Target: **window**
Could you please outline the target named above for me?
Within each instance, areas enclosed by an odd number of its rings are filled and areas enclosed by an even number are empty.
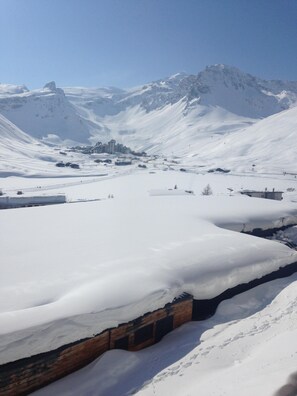
[[[160,341],[163,336],[164,336],[172,330],[173,330],[173,317],[172,315],[162,319],[158,320],[156,323],[156,331],[155,340],[156,342]]]
[[[120,338],[115,341],[114,347],[117,349],[123,349],[127,350],[129,345],[129,336],[125,336],[125,337]]]
[[[138,345],[152,338],[153,338],[153,324],[151,324],[138,329],[135,333],[134,344],[137,345]]]

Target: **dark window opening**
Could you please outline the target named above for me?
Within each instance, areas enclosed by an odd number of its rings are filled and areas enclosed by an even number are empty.
[[[137,345],[142,343],[152,338],[153,336],[153,324],[150,324],[135,331],[134,344]]]
[[[114,347],[117,349],[123,349],[127,350],[129,345],[129,336],[125,336],[125,337],[120,338],[115,341]]]
[[[173,330],[173,317],[172,315],[157,321],[156,324],[156,330],[155,341],[157,342],[161,340],[166,334]]]

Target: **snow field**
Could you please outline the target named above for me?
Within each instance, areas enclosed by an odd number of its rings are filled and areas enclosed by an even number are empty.
[[[150,196],[148,191],[152,189],[169,188],[176,183],[181,187],[189,182],[189,174],[171,172],[139,173],[67,187],[64,191],[69,199],[102,197],[100,201],[0,211],[1,225],[5,231],[0,237],[3,272],[0,282],[0,318],[1,322],[0,355],[2,363],[20,358],[35,353],[46,351],[133,319],[148,311],[160,308],[183,292],[188,292],[196,298],[211,298],[230,287],[256,278],[297,260],[297,254],[284,245],[221,228],[225,227],[241,231],[242,227],[269,227],[296,222],[296,204],[257,199],[241,196],[220,195],[220,184],[213,185],[216,195],[207,197],[199,195],[164,196]],[[214,175],[212,180],[230,182],[229,176]],[[196,177],[199,184],[206,178],[201,175]],[[21,179],[14,178],[6,184],[13,184]],[[24,181],[25,185],[33,185],[32,181]],[[111,192],[115,199],[106,199]]]

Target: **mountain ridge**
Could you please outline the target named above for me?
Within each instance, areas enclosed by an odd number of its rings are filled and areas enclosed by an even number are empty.
[[[28,134],[45,142],[70,144],[79,143],[93,143],[98,140],[105,141],[114,137],[124,144],[135,144],[135,149],[148,149],[156,146],[153,142],[158,142],[163,136],[172,141],[169,130],[174,129],[174,135],[177,140],[179,131],[181,136],[190,134],[192,139],[198,139],[207,132],[209,136],[219,133],[229,133],[264,118],[295,106],[297,102],[297,81],[263,80],[232,66],[218,64],[207,67],[196,75],[180,73],[127,90],[112,87],[98,88],[72,87],[58,88],[53,80],[42,88],[30,91],[26,86],[16,86],[0,83],[0,113]],[[178,131],[171,121],[177,117],[178,112]],[[219,123],[219,114],[222,114],[221,127],[213,126]],[[225,120],[232,120],[231,124]]]

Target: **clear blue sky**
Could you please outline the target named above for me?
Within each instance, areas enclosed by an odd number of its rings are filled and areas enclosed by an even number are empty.
[[[40,87],[50,80],[55,80],[58,86],[107,86],[130,87],[161,78],[182,71],[195,74],[211,64],[222,63],[238,67],[242,70],[263,78],[297,80],[297,0],[0,0],[0,82],[5,83],[25,84],[30,88]]]

